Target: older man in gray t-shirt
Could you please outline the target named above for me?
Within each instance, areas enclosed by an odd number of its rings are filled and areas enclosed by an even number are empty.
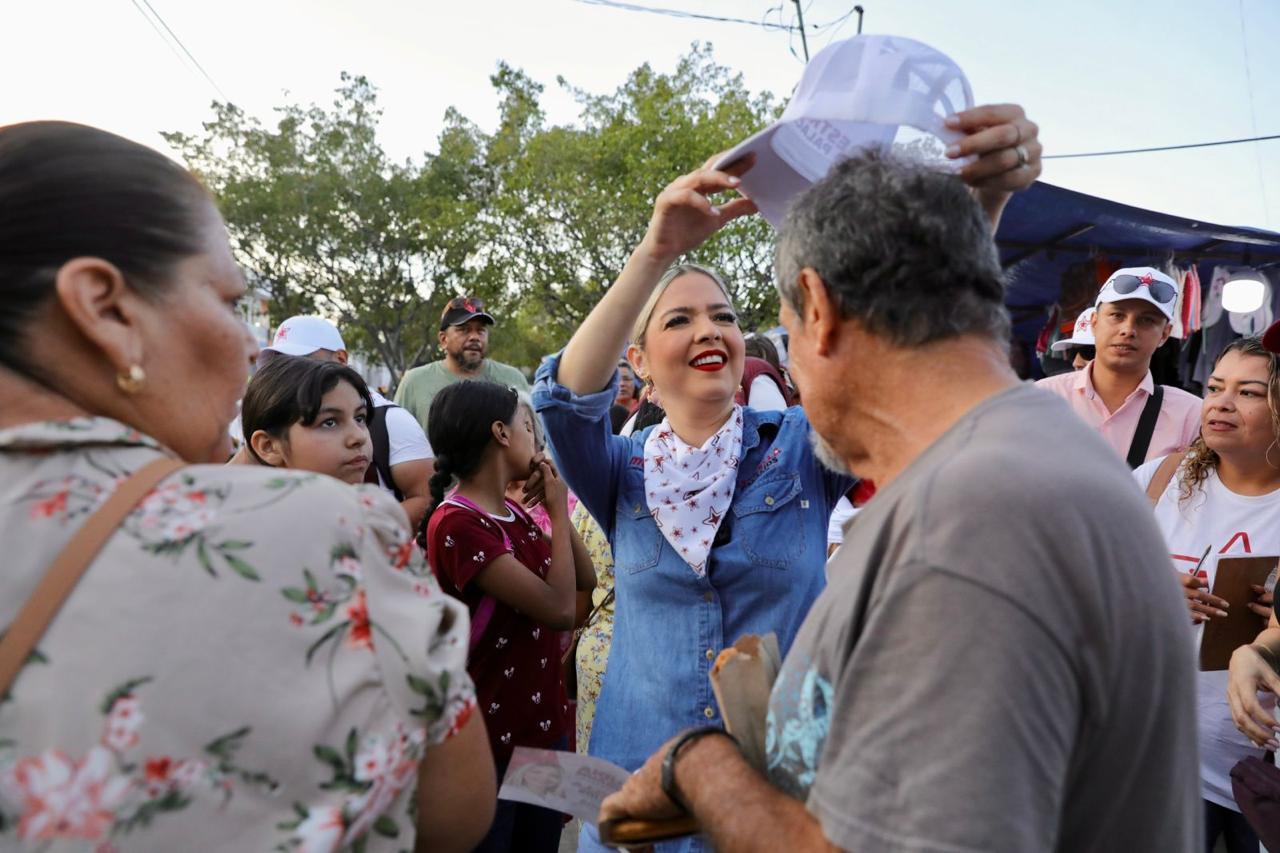
[[[794,643],[773,691],[768,728],[768,777],[776,786],[805,801],[831,842],[846,850],[944,849],[957,850],[1186,850],[1188,822],[1168,819],[1172,813],[1200,808],[1186,782],[1197,775],[1195,738],[1169,737],[1192,729],[1194,717],[1190,637],[1169,577],[1166,551],[1139,491],[1099,437],[1076,420],[1063,402],[1030,386],[1019,386],[986,400],[962,418],[850,521],[844,545],[829,566],[829,587],[816,602]]]

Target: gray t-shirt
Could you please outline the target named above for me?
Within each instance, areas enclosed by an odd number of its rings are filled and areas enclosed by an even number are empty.
[[[811,610],[786,660],[773,691],[768,726],[769,777],[774,784],[806,802],[832,843],[852,851],[1189,851],[1202,846],[1190,623],[1150,509],[1115,454],[1056,397],[1025,385],[1000,393],[968,413],[849,522],[843,547],[829,568],[830,584]],[[877,569],[861,635],[856,634],[866,572]]]

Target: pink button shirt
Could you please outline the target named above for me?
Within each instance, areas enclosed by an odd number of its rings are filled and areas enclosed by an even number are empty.
[[[1142,411],[1155,386],[1150,371],[1139,386],[1115,412],[1110,412],[1092,383],[1092,363],[1083,370],[1056,375],[1038,381],[1036,385],[1063,398],[1087,424],[1098,431],[1104,439],[1123,459],[1127,457]],[[1146,457],[1150,460],[1187,446],[1199,435],[1202,400],[1184,390],[1164,385],[1164,397]]]

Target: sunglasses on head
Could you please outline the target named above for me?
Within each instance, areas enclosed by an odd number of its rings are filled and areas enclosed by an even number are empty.
[[[1166,282],[1149,275],[1138,276],[1126,274],[1116,276],[1109,281],[1107,286],[1112,288],[1117,294],[1126,295],[1136,292],[1139,287],[1146,286],[1154,300],[1161,304],[1168,304],[1176,298],[1177,292],[1173,286]]]

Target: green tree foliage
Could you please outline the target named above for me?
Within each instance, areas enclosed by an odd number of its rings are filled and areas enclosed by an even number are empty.
[[[568,86],[581,106],[580,122],[572,127],[546,127],[537,108],[505,111],[490,148],[512,158],[502,167],[502,183],[491,212],[496,222],[491,261],[503,266],[507,301],[518,331],[513,340],[496,341],[517,363],[534,364],[539,356],[562,346],[614,279],[647,226],[654,197],[670,181],[734,145],[772,120],[778,111],[770,95],[751,96],[739,75],[713,61],[710,46],[695,46],[670,75],[655,73],[646,63],[614,92],[598,96]],[[778,307],[771,277],[772,231],[762,219],[755,217],[735,223],[688,258],[724,271],[746,328],[773,325]],[[532,105],[539,90],[521,74],[504,66],[492,81],[506,104]]]
[[[217,196],[239,258],[254,283],[271,297],[273,322],[300,311],[318,311],[339,321],[349,346],[387,365],[395,375],[422,359],[436,357],[436,331],[443,302],[460,292],[486,297],[500,321],[491,341],[493,357],[527,367],[564,344],[615,277],[647,226],[653,198],[667,183],[764,126],[779,112],[772,95],[751,95],[740,76],[714,62],[710,46],[695,46],[671,74],[660,74],[644,64],[613,92],[594,95],[560,80],[582,107],[579,120],[571,126],[550,126],[540,105],[543,87],[504,63],[491,79],[499,100],[499,123],[487,134],[455,110],[449,111],[435,152],[419,161],[391,162],[377,141],[377,94],[366,78],[344,75],[331,108],[284,106],[274,127],[265,127],[230,104],[214,104],[215,115],[199,135],[165,135]],[[770,271],[773,234],[764,220],[755,217],[732,225],[689,258],[723,270],[734,292],[745,329],[771,325],[778,309]]]
[[[485,138],[473,125],[451,111],[439,140],[439,151],[422,162],[392,163],[375,138],[379,114],[375,91],[365,78],[344,75],[331,109],[282,106],[275,127],[265,127],[232,104],[214,104],[215,116],[199,137],[173,133],[165,136],[216,196],[249,281],[271,297],[273,324],[298,312],[317,311],[338,321],[349,347],[374,357],[398,374],[433,350],[439,311],[454,290],[470,286],[474,271],[468,268],[483,235],[477,215],[486,205]]]

